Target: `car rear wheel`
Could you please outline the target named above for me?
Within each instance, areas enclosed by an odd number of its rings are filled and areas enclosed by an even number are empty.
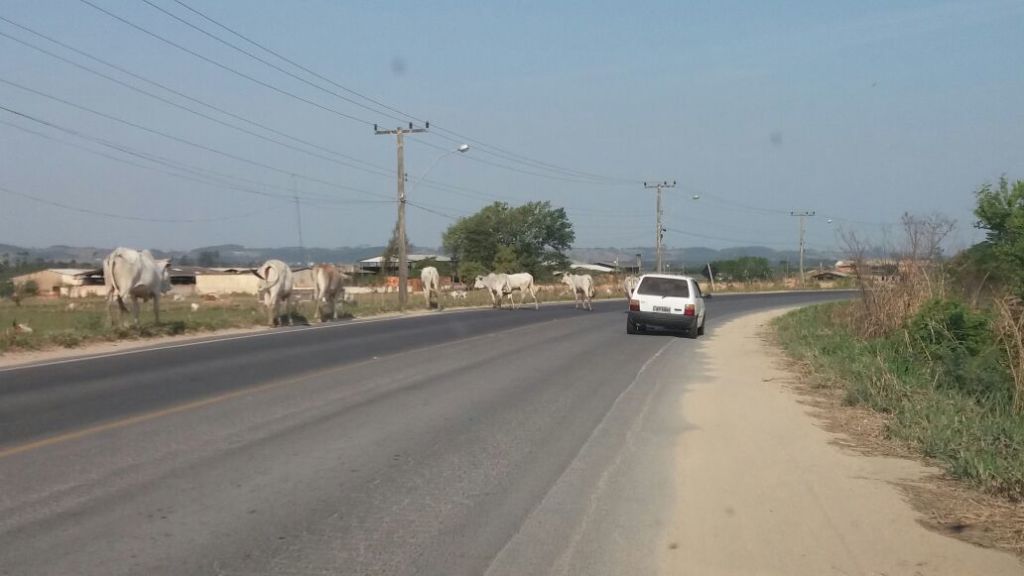
[[[636,334],[640,331],[638,325],[631,320],[627,316],[626,329],[627,334]]]
[[[701,323],[699,327],[697,332],[698,336],[703,336],[705,333],[706,316],[703,321]]]
[[[699,327],[695,323],[687,329],[685,333],[687,337],[691,339],[695,339],[699,336],[701,332]]]

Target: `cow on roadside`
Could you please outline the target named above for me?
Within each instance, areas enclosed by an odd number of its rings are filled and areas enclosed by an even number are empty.
[[[342,284],[346,277],[334,264],[316,264],[312,269],[314,284],[313,302],[314,318],[319,322],[323,321],[325,308],[333,320],[338,320],[338,300],[343,298],[344,288]]]
[[[147,250],[140,251],[119,246],[103,260],[103,270],[109,316],[112,326],[115,322],[111,308],[116,304],[119,310],[119,317],[128,311],[125,300],[131,299],[134,324],[139,327],[139,300],[146,302],[153,299],[155,322],[159,325],[159,297],[171,289],[169,270],[170,260],[166,259],[160,260],[154,259],[151,253]]]
[[[259,279],[257,290],[257,299],[267,307],[268,315],[268,326],[276,326],[280,321],[280,303],[284,303],[289,325],[292,324],[291,300],[293,285],[293,277],[290,267],[280,260],[273,259],[267,261],[256,269],[254,273]]]
[[[581,297],[584,309],[592,310],[591,300],[594,295],[594,286],[592,277],[588,274],[578,275],[566,273],[563,277],[562,281],[571,289],[574,295],[575,303],[577,309],[581,307]]]
[[[502,299],[505,294],[510,294],[508,275],[501,273],[490,273],[485,276],[477,276],[474,285],[474,289],[487,289],[492,299],[492,307],[500,309]]]
[[[428,265],[421,270],[420,275],[426,307],[430,310],[432,295],[436,301],[438,310],[442,307],[442,294],[440,288],[440,276],[437,268]]]
[[[520,305],[525,299],[525,295],[528,291],[533,298],[535,305],[535,309],[539,309],[539,302],[536,295],[536,286],[534,282],[534,277],[529,273],[507,274],[508,283],[507,284],[507,295],[512,305],[512,310],[516,309],[516,305],[512,293],[518,291],[522,293]]]
[[[624,278],[623,284],[623,288],[625,293],[625,297],[629,299],[639,283],[639,278],[634,275],[629,275]]]

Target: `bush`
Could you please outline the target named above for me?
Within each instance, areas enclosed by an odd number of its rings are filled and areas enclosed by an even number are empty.
[[[1005,351],[1000,347],[993,329],[992,320],[987,314],[971,310],[960,302],[945,300],[933,300],[926,303],[910,321],[907,329],[908,339],[913,355],[916,359],[925,361],[933,372],[936,384],[957,390],[976,400],[1001,405],[1011,401],[1013,393],[1012,380],[1006,370],[1004,361]]]
[[[28,296],[37,296],[39,292],[39,288],[37,283],[32,280],[28,280],[22,287],[22,293]]]

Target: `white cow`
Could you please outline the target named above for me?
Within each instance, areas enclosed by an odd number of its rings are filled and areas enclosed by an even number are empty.
[[[342,283],[348,277],[332,264],[315,264],[312,270],[314,281],[314,289],[313,298],[314,316],[318,322],[323,322],[323,313],[325,306],[334,321],[338,319],[338,300],[343,299],[344,289]]]
[[[431,308],[431,294],[435,296],[438,308],[442,308],[442,295],[440,289],[440,276],[438,271],[435,267],[427,266],[422,269],[420,275],[423,287],[423,292],[427,309]]]
[[[525,293],[529,292],[535,303],[535,309],[539,309],[539,302],[536,295],[536,287],[533,276],[529,273],[517,273],[507,275],[508,280],[507,295],[512,304],[512,308],[516,309],[516,304],[514,300],[512,292],[519,291],[522,293],[521,302],[525,300]]]
[[[623,284],[623,288],[625,293],[625,296],[628,300],[630,298],[633,292],[639,283],[639,277],[633,275],[629,275],[625,277]]]
[[[292,273],[288,265],[279,260],[274,259],[266,261],[254,273],[259,279],[257,290],[257,297],[268,309],[268,324],[273,327],[280,321],[280,304],[284,302],[289,325],[292,323],[291,298],[293,286],[293,280]]]
[[[486,288],[492,299],[492,306],[501,309],[501,301],[505,294],[510,294],[508,275],[501,273],[490,273],[485,276],[477,276],[475,280],[474,287],[476,289]]]
[[[594,295],[594,286],[592,277],[586,274],[582,275],[577,275],[567,273],[563,275],[563,282],[573,291],[575,300],[576,308],[580,308],[581,302],[580,303],[581,296],[583,301],[583,307],[588,310],[592,310],[591,300]]]
[[[114,321],[111,309],[116,301],[120,315],[128,311],[124,300],[130,299],[132,304],[132,314],[135,325],[139,326],[139,300],[148,301],[153,300],[155,322],[159,325],[159,300],[161,295],[169,291],[171,287],[169,273],[170,260],[156,260],[148,250],[139,251],[127,248],[119,247],[103,260],[103,270],[108,310],[112,325]]]

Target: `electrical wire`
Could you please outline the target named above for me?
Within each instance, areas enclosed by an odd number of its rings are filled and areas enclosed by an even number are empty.
[[[36,90],[0,77],[0,83],[8,85],[25,91],[110,120],[186,145],[244,163],[298,178],[332,187],[351,191],[372,196],[383,197],[382,194],[299,174],[295,172],[246,158],[221,150],[185,139],[108,114],[77,104],[65,99]],[[0,109],[25,117],[29,116],[0,105]]]
[[[368,167],[384,173],[393,178],[389,168],[372,163],[311,142],[276,129],[209,103],[134,72],[28,27],[0,15],[1,21],[88,59],[108,67],[130,77],[166,91],[174,95],[250,125],[310,147]],[[1,33],[0,34],[74,66],[81,68],[136,91],[140,90],[75,62],[30,44],[26,41]]]
[[[263,210],[230,216],[207,218],[181,219],[159,218],[144,217],[112,213],[70,205],[13,190],[0,185],[0,192],[10,195],[30,200],[38,203],[57,207],[71,211],[115,219],[155,223],[171,223],[175,224],[188,223],[209,223],[248,218],[269,211]]]
[[[404,117],[400,118],[344,96],[290,72],[178,16],[149,0],[141,0],[146,4],[185,25],[259,62],[308,85],[369,111],[397,120],[411,119],[423,123],[427,123],[423,119],[395,108],[336,82],[294,61],[224,24],[184,2],[180,0],[174,2],[201,18],[296,68],[343,91],[368,101],[379,107]],[[461,143],[457,138],[475,143],[483,152],[511,161],[550,171],[558,172],[580,179],[584,179],[593,184],[599,182],[634,185],[639,182],[634,179],[618,178],[567,168],[512,152],[507,150],[435,125],[438,130],[451,136],[440,136],[456,143]],[[511,169],[510,167],[494,163],[496,167]],[[551,177],[545,174],[531,173],[543,177]],[[79,0],[90,4],[87,0]]]
[[[281,94],[287,96],[336,115],[342,118],[373,127],[373,122],[348,114],[313,101],[254,77],[199,53],[151,31],[97,5],[89,0],[78,0],[81,2],[108,16],[152,37],[226,71]]]

